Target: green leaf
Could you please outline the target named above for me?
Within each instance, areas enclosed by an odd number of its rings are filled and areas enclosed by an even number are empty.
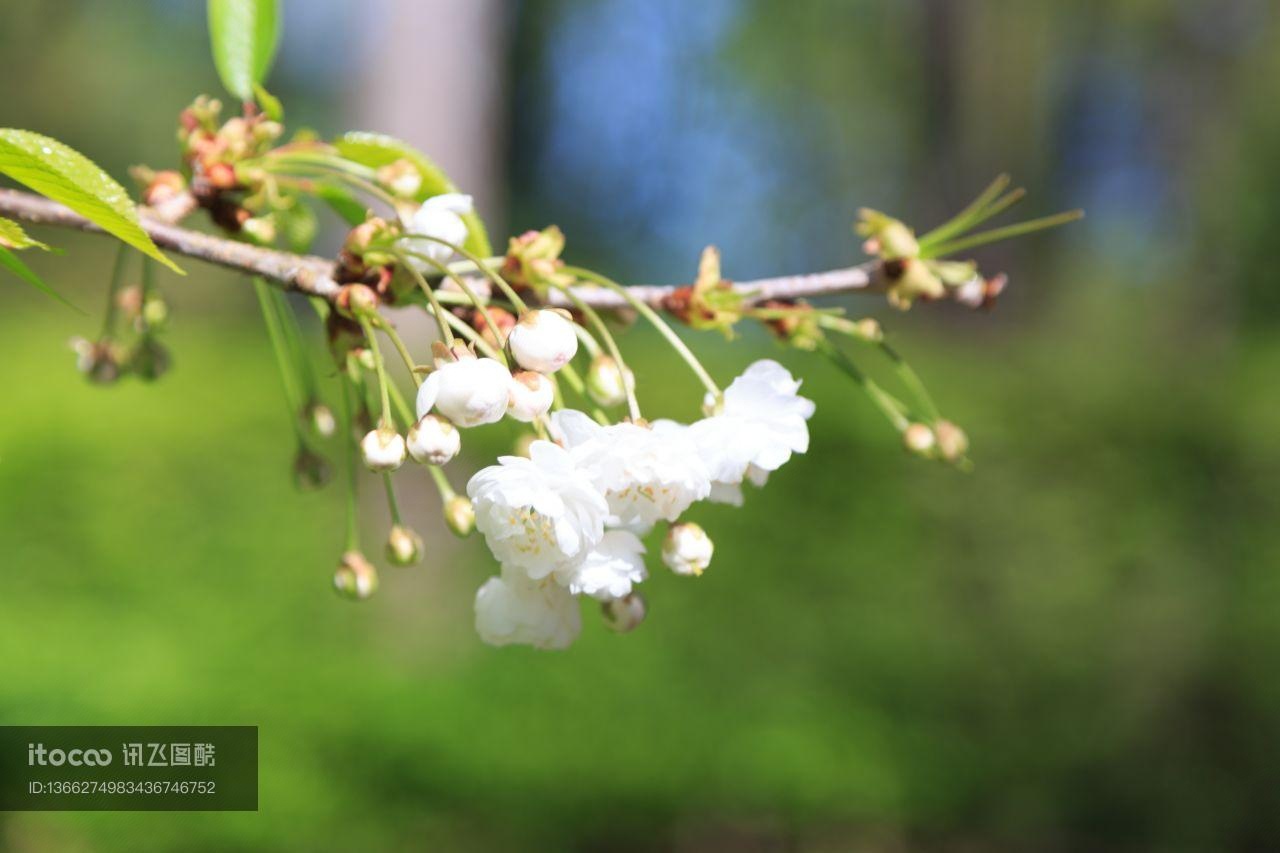
[[[96,164],[61,142],[34,132],[0,128],[0,173],[69,208],[121,240],[180,274],[186,274],[158,249],[140,225],[137,210],[124,189]]]
[[[244,102],[254,98],[254,86],[264,81],[273,60],[279,39],[281,15],[278,0],[208,0],[208,17],[213,56],[218,73],[225,87]]]
[[[65,298],[50,287],[11,251],[7,248],[0,246],[0,265],[8,269],[13,273],[46,294],[56,299],[76,311],[81,311]]]
[[[50,246],[29,236],[19,223],[0,217],[0,248],[8,248],[16,250],[31,248],[37,248],[48,251]]]
[[[355,226],[365,222],[369,210],[352,193],[343,187],[329,182],[317,182],[313,191],[316,197],[322,200],[344,220],[350,225]]]
[[[306,203],[295,197],[291,206],[277,210],[275,215],[285,244],[293,253],[307,253],[311,247],[318,230],[318,223],[315,212]]]
[[[253,90],[257,104],[268,119],[278,122],[282,122],[284,118],[284,111],[281,101],[269,92],[259,83],[253,83]]]
[[[458,191],[458,188],[438,166],[423,154],[401,140],[386,135],[359,131],[346,133],[332,143],[338,152],[345,159],[376,169],[403,159],[413,164],[422,177],[422,185],[418,194],[419,202],[431,196]],[[473,253],[485,257],[492,255],[492,250],[485,226],[479,216],[473,213],[463,217],[468,227],[468,237],[465,247]]]

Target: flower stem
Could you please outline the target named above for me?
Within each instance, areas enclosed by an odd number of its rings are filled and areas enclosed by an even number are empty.
[[[396,409],[399,413],[406,429],[406,430],[416,422],[413,411],[397,387],[392,384],[389,389],[392,402]]]
[[[390,472],[383,472],[383,478],[386,495],[391,518],[393,525],[399,526],[401,523],[401,517]]]
[[[1072,210],[999,228],[992,229],[941,244],[931,244],[926,252],[921,253],[922,258],[935,258],[953,254],[960,251],[1062,225],[1081,219],[1084,215],[1083,210]]]
[[[289,410],[291,426],[300,443],[304,440],[298,418],[302,404],[299,390],[296,384],[297,380],[288,353],[288,348],[280,328],[279,318],[274,309],[270,293],[270,287],[261,277],[254,277],[253,283],[277,365],[287,406]]]
[[[818,350],[824,354],[840,369],[852,378],[898,431],[904,431],[912,421],[907,415],[907,407],[885,391],[859,368],[854,363],[844,352],[824,339],[818,343]]]
[[[453,281],[468,298],[474,307],[479,311],[487,326],[493,334],[496,341],[498,337],[498,328],[492,319],[483,301],[468,284],[463,277],[451,271],[444,265],[427,255],[410,250],[405,249],[397,251],[417,257],[431,265],[443,275]],[[505,365],[508,361],[499,347],[495,347],[501,356],[500,361]]]
[[[898,352],[890,345],[882,340],[878,345],[881,351],[892,364],[900,380],[918,401],[930,421],[935,423],[941,419],[940,412],[924,384],[914,370]]]
[[[936,244],[964,232],[990,217],[983,214],[1011,182],[1009,174],[1000,174],[967,206],[947,221],[918,238],[918,244],[922,247],[932,244]]]
[[[381,413],[380,426],[393,426],[389,396],[389,390],[390,384],[386,375],[384,359],[381,352],[372,323],[366,318],[362,317],[359,322],[369,343],[374,360],[376,373],[378,378],[381,403]]]
[[[407,256],[401,251],[393,251],[403,267],[408,270],[417,281],[425,293],[434,313],[442,338],[446,344],[451,346],[454,341],[454,335],[445,318],[445,314],[434,291],[421,273],[408,260]]]
[[[480,258],[462,246],[428,235],[415,235],[411,234],[404,237],[411,239],[424,239],[449,248],[469,261],[496,286],[498,287],[517,310],[523,312],[528,311],[528,306],[511,285],[507,281]]]
[[[122,281],[127,258],[128,248],[125,244],[121,243],[117,250],[108,287],[106,308],[101,339],[108,339],[115,332],[118,310],[118,294]]]
[[[583,314],[592,324],[617,365],[622,378],[630,415],[633,420],[641,420],[641,411],[635,392],[633,377],[627,367],[614,337],[598,313],[575,294],[569,286],[555,285]]]
[[[379,315],[378,320],[378,326],[387,336],[400,356],[416,386],[421,384],[421,379],[415,369],[416,366],[410,352],[393,324],[389,322],[386,318]]]
[[[447,503],[455,497],[456,493],[448,481],[447,477],[440,466],[434,465],[428,465],[427,467],[440,493],[443,502]]]
[[[355,455],[355,445],[354,428],[355,408],[351,399],[353,391],[351,380],[344,375],[341,380],[342,390],[341,394],[343,411],[344,451],[344,460],[347,477],[346,502],[346,551],[359,551],[359,535],[356,502],[357,498],[358,480]]]
[[[721,396],[721,391],[699,360],[669,325],[649,305],[638,299],[624,286],[604,276],[584,268],[565,266],[564,272],[608,288],[621,296],[660,332],[689,366],[708,391],[717,399]]]

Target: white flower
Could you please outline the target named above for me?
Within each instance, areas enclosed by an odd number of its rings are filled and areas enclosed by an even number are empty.
[[[405,441],[395,430],[387,427],[381,427],[367,433],[362,440],[360,446],[363,459],[369,469],[376,472],[392,471],[398,468],[404,461],[406,453]]]
[[[575,595],[586,595],[604,601],[622,598],[631,592],[633,584],[643,581],[648,576],[642,556],[645,552],[644,545],[634,533],[624,530],[607,530],[600,542],[587,556],[581,564],[573,568],[558,569],[555,577]]]
[[[689,429],[691,437],[707,463],[711,479],[721,486],[738,486],[749,474],[753,482],[762,483],[767,474],[787,462],[793,453],[803,453],[808,449],[809,437],[806,421],[814,412],[813,402],[796,394],[800,384],[778,362],[762,360],[753,364],[725,390],[720,411],[691,425]],[[725,501],[741,503],[740,491],[721,488],[715,491],[720,498],[736,496],[736,500]],[[716,402],[708,395],[705,405],[709,410]]]
[[[428,198],[406,223],[406,232],[445,241],[460,246],[467,238],[468,230],[462,216],[473,211],[472,197],[464,194],[448,193]],[[454,251],[441,243],[423,239],[412,239],[406,242],[411,251],[424,255],[439,263],[447,261]],[[436,272],[435,268],[425,260],[410,256],[409,263],[421,272]]]
[[[507,369],[495,359],[464,356],[454,360],[438,360],[436,369],[428,375],[419,389],[416,404],[417,415],[421,419],[434,407],[457,426],[470,427],[500,421],[506,412],[509,400],[511,376]]]
[[[664,541],[662,552],[663,561],[674,572],[681,575],[699,575],[709,566],[714,550],[714,546],[710,538],[700,526],[691,522],[687,522],[671,526]]]
[[[425,414],[409,429],[406,442],[408,453],[415,460],[423,464],[444,465],[456,456],[461,446],[460,432],[445,418],[432,414]]]
[[[626,401],[626,383],[634,383],[633,373],[628,369],[624,372],[612,357],[601,354],[593,359],[585,380],[587,391],[595,402],[602,406],[616,406]]]
[[[516,420],[527,423],[534,421],[549,411],[554,399],[554,389],[553,380],[542,374],[527,370],[518,372],[512,375],[510,384],[508,408],[508,414]]]
[[[578,340],[572,321],[567,313],[556,309],[535,309],[522,315],[509,334],[507,342],[513,356],[521,367],[542,373],[554,373],[570,361],[577,352]]]
[[[707,469],[685,430],[670,422],[650,427],[625,422],[607,426],[599,425],[584,413],[572,410],[562,410],[552,415],[553,429],[599,490],[605,494],[611,515],[610,524],[645,533],[659,520],[675,520],[693,503],[708,496],[711,486]]]
[[[475,601],[476,630],[483,641],[491,645],[525,644],[542,649],[565,649],[576,639],[581,627],[581,617],[578,603],[567,589],[550,580],[534,581],[517,572],[504,569],[502,575],[490,578],[478,590]]]
[[[467,492],[474,506],[476,524],[494,555],[503,566],[523,568],[531,578],[540,579],[557,569],[579,565],[601,540],[609,506],[585,473],[578,469],[569,452],[551,442],[540,440],[530,445],[530,458],[502,456],[498,465],[482,468],[468,483]]]

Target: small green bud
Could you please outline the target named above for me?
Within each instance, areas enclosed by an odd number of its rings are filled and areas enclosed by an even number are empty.
[[[341,287],[335,300],[335,306],[339,313],[346,317],[353,319],[367,319],[376,315],[379,302],[378,296],[372,288],[362,284],[348,284]]]
[[[922,423],[912,423],[905,428],[902,434],[903,443],[906,450],[912,454],[924,457],[932,457],[936,443],[936,436],[930,427]]]
[[[606,407],[619,405],[626,401],[626,382],[635,382],[631,371],[627,369],[625,377],[623,371],[611,356],[601,354],[593,359],[587,373],[585,382],[588,393],[595,402]]]
[[[445,503],[443,509],[446,522],[450,529],[460,537],[466,537],[474,527],[475,519],[474,508],[470,499],[463,495],[455,495]]]
[[[334,588],[341,595],[352,600],[363,600],[369,598],[378,588],[378,576],[375,568],[363,555],[355,551],[348,551],[343,554],[333,579]]]
[[[321,438],[331,438],[336,431],[336,419],[331,409],[325,404],[313,401],[304,409],[304,416],[314,433]]]
[[[884,337],[881,325],[875,318],[864,318],[854,322],[852,326],[853,333],[857,338],[870,343],[878,343],[882,341]]]
[[[293,475],[295,487],[302,491],[313,491],[324,487],[329,481],[331,477],[331,467],[324,457],[304,447],[300,447],[296,453],[293,465]]]
[[[169,369],[171,361],[167,348],[149,334],[141,337],[130,351],[126,364],[128,370],[145,381],[154,381],[164,374]]]
[[[252,241],[260,245],[269,245],[275,242],[278,232],[273,215],[257,217],[251,217],[245,220],[241,227],[242,232],[248,236]]]
[[[161,297],[151,296],[144,302],[141,318],[147,329],[158,330],[166,325],[169,315],[167,304]]]
[[[916,298],[938,299],[946,295],[946,288],[942,281],[933,273],[928,264],[915,258],[903,258],[898,260],[887,261],[884,265],[884,273],[891,281],[887,294],[890,304],[901,310],[908,310]]]
[[[394,565],[401,566],[408,566],[419,562],[422,556],[424,545],[422,538],[413,530],[403,525],[396,525],[391,528],[386,548],[386,555],[389,562]]]
[[[949,462],[956,462],[963,458],[969,448],[969,441],[964,431],[952,422],[943,420],[934,425],[934,429],[939,453],[943,459]]]

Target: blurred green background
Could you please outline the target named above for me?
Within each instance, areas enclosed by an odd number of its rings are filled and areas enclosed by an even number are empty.
[[[251,289],[209,267],[160,282],[172,306],[173,371],[158,383],[89,387],[75,371],[66,338],[95,331],[113,251],[103,239],[40,231],[68,254],[32,262],[90,314],[81,317],[7,278],[0,289],[0,329],[9,385],[0,420],[0,724],[252,724],[261,727],[260,812],[249,814],[2,814],[0,845],[9,850],[1264,850],[1280,846],[1280,443],[1274,222],[1280,221],[1280,27],[1267,0],[795,2],[291,2],[274,85],[293,121],[333,133],[364,117],[388,79],[361,70],[390,61],[408,92],[431,76],[502,117],[485,213],[512,231],[556,221],[569,231],[570,255],[631,281],[687,279],[704,242],[718,242],[734,279],[858,261],[849,222],[863,203],[929,228],[1004,169],[1031,188],[1030,213],[1086,206],[1085,224],[978,254],[986,269],[1009,271],[1013,288],[990,316],[937,306],[891,316],[877,299],[843,300],[853,314],[877,315],[973,441],[976,470],[967,475],[905,457],[879,415],[825,363],[751,333],[733,344],[691,334],[724,379],[760,356],[782,357],[818,404],[811,446],[738,509],[699,506],[693,513],[717,541],[716,564],[698,581],[653,572],[646,625],[624,638],[606,633],[588,609],[578,645],[560,654],[483,647],[471,630],[471,596],[493,567],[482,543],[448,536],[426,482],[405,486],[414,524],[429,536],[429,565],[383,572],[381,593],[359,607],[335,598],[328,583],[341,543],[339,493],[296,494],[289,475],[293,443]],[[2,0],[0,124],[44,131],[88,153],[123,179],[128,164],[172,165],[174,116],[197,92],[218,90],[198,3]],[[697,390],[644,328],[628,334],[647,411],[695,417]],[[481,9],[496,36],[466,67],[434,62],[459,18]],[[508,447],[514,433],[502,425],[470,433],[455,483]],[[415,117],[448,140],[451,106],[407,98],[370,130]],[[418,52],[388,59],[382,32],[427,18]],[[385,533],[385,511],[371,488],[363,515],[371,553]]]

